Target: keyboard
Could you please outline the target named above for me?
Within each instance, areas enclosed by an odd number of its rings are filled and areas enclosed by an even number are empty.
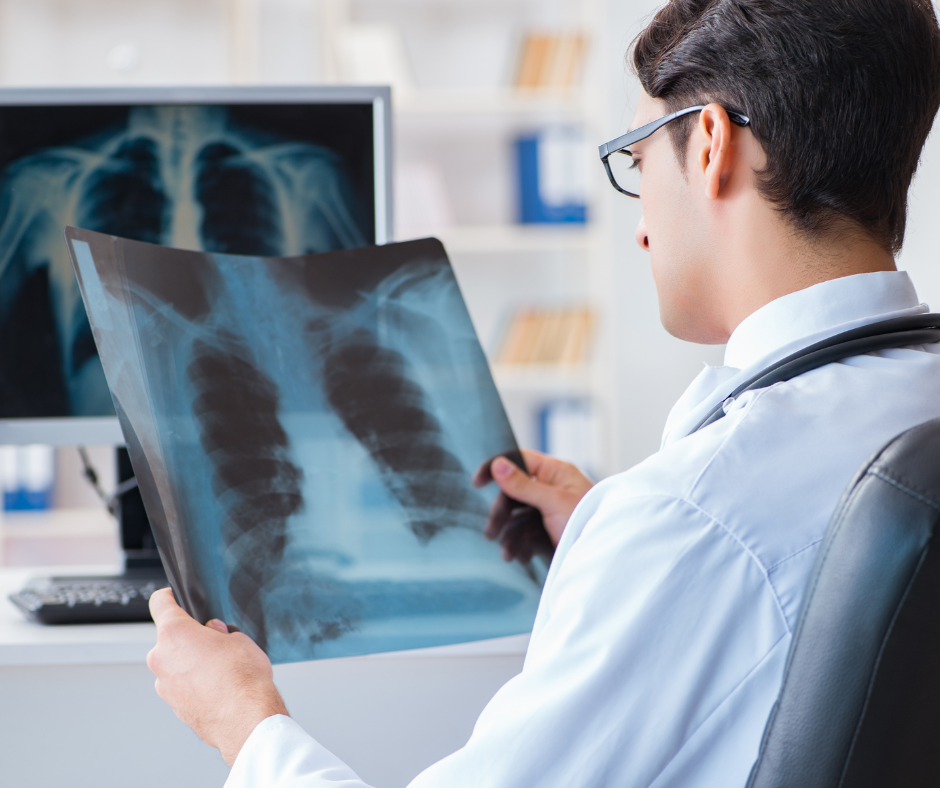
[[[32,580],[21,590],[9,596],[10,601],[31,619],[44,624],[78,624],[152,621],[149,611],[149,598],[155,591],[168,585],[165,575],[160,571],[129,571],[123,575],[113,576],[39,578]]]

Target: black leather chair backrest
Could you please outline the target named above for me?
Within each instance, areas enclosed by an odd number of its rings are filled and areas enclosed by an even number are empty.
[[[940,418],[923,424],[898,436],[868,461],[848,487],[829,525],[810,580],[789,654],[781,692],[766,727],[759,755],[747,788],[940,788],[940,548],[935,537],[940,521]]]

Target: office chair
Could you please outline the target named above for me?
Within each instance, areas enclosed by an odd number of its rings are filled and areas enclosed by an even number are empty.
[[[845,493],[829,525],[812,573],[790,651],[780,694],[766,726],[758,759],[748,780],[748,788],[936,788],[940,785],[940,545],[932,544],[940,522],[940,418],[915,427],[892,440],[863,466]]]

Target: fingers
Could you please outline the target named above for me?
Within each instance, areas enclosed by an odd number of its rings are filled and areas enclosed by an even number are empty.
[[[521,452],[530,475],[534,477],[539,481],[552,486],[562,486],[572,488],[593,487],[593,482],[587,477],[574,465],[551,456],[524,448]]]
[[[540,452],[524,448],[521,452],[527,469],[530,476],[535,478],[542,482],[549,484],[557,483],[557,478],[560,466],[565,465],[560,460]]]
[[[206,623],[206,627],[216,630],[224,634],[228,634],[229,632],[228,626],[225,623],[218,619],[212,619]]]
[[[492,477],[490,467],[493,460],[492,458],[485,461],[477,468],[472,477],[472,485],[476,488],[484,487],[492,481]]]
[[[530,452],[526,450],[518,450],[508,452],[502,455],[496,455],[484,461],[477,469],[473,475],[472,480],[473,487],[483,487],[493,481],[493,477],[491,468],[492,464],[497,457],[502,456],[510,460],[511,462],[525,471],[527,467],[527,462],[523,456],[527,454],[539,454],[536,452]]]
[[[505,457],[498,457],[492,462],[491,469],[493,479],[502,491],[509,497],[540,509],[551,504],[556,495],[552,488],[538,480],[532,478]]]
[[[504,560],[509,561],[515,559],[524,564],[528,563],[537,555],[542,555],[550,560],[554,552],[554,546],[544,526],[541,518],[535,510],[527,507],[516,511],[513,517],[503,530],[500,536],[500,543]]]
[[[500,537],[501,554],[504,561],[508,562],[516,559],[523,563],[528,563],[532,558],[534,553],[529,547],[527,535],[528,526],[527,517],[515,517],[507,524]]]
[[[151,595],[149,604],[151,615],[159,630],[171,621],[181,619],[190,619],[189,615],[178,605],[170,587],[156,591]]]
[[[494,479],[490,474],[490,463],[493,460],[486,460],[486,462],[480,463],[480,467],[475,470],[471,479],[470,480],[474,487],[485,487]]]
[[[487,523],[484,531],[484,535],[487,539],[492,540],[498,538],[503,528],[512,515],[512,509],[519,505],[514,502],[509,500],[502,492],[494,500],[491,506]]]
[[[550,557],[575,507],[593,485],[592,481],[573,465],[533,450],[523,450],[511,460],[504,456],[498,456],[480,466],[474,474],[473,484],[480,487],[494,480],[502,492],[493,503],[484,533],[488,539],[499,539],[507,560],[517,557],[524,562],[534,554],[544,554]],[[538,528],[521,528],[515,520],[527,506],[539,511],[533,515],[538,518]]]

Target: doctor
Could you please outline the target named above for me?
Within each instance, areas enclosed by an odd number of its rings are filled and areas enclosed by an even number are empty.
[[[672,334],[692,342],[727,343],[725,366],[703,370],[669,415],[661,450],[629,471],[592,487],[576,468],[530,453],[532,479],[498,458],[489,473],[503,491],[539,507],[557,544],[523,670],[500,690],[482,713],[467,745],[414,778],[413,788],[530,788],[534,786],[744,786],[779,687],[803,592],[821,538],[842,491],[864,459],[894,435],[940,413],[940,347],[933,345],[886,350],[846,359],[725,403],[726,417],[690,435],[690,429],[742,379],[784,356],[847,329],[924,311],[906,274],[895,270],[894,257],[904,237],[907,191],[940,100],[940,33],[930,0],[671,0],[636,40],[632,61],[644,89],[632,127],[637,129],[678,110],[691,109],[627,147],[635,169],[615,185],[641,195],[643,213],[635,239],[650,254],[663,323]],[[363,785],[353,771],[304,732],[287,714],[265,655],[250,640],[214,620],[204,625],[187,617],[166,590],[151,599],[159,640],[149,658],[159,695],[232,766],[228,788],[350,788]],[[497,512],[489,528],[496,538],[504,525]]]

